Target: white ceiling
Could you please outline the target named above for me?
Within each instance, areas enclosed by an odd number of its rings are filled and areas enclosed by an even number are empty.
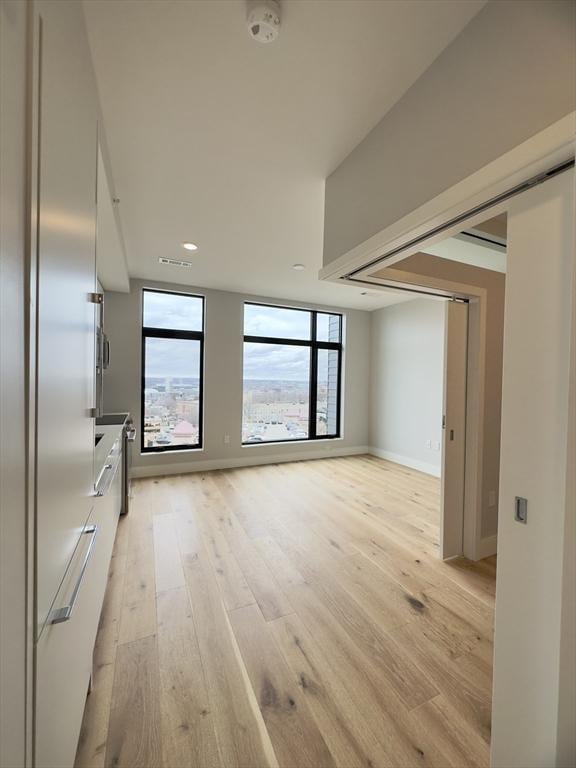
[[[130,274],[139,277],[368,310],[397,300],[398,295],[373,291],[365,297],[358,288],[319,282],[317,274],[322,258],[324,179],[382,117],[486,2],[481,0],[283,0],[281,37],[272,45],[259,45],[249,37],[245,23],[246,7],[241,0],[83,0],[99,88]],[[160,266],[158,256],[193,259],[193,269]],[[200,245],[195,255],[185,252],[179,244],[187,239]],[[290,266],[300,261],[307,269],[297,273]]]

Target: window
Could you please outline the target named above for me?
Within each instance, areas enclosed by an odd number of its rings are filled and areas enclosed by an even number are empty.
[[[246,303],[244,307],[244,373],[242,441],[246,444],[334,438],[340,436],[340,389],[342,350],[342,316],[338,314]]]
[[[143,452],[152,452],[200,448],[202,443],[203,385],[204,308],[204,298],[180,293],[143,289],[142,347],[141,446]]]

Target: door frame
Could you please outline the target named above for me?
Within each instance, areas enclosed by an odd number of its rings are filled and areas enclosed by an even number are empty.
[[[466,300],[468,304],[467,362],[465,463],[464,468],[464,504],[461,524],[463,532],[461,554],[474,562],[497,553],[497,535],[482,537],[482,494],[484,467],[484,405],[487,351],[487,312],[488,294],[485,288],[434,277],[423,276],[395,269],[394,273],[401,282],[401,290],[396,281],[373,278],[369,282],[371,289],[393,291],[408,290],[412,293],[424,297],[456,298]],[[450,556],[457,556],[453,549]],[[505,212],[503,206],[499,212]]]
[[[468,432],[466,428],[468,355],[468,302],[451,300],[445,303],[444,365],[443,390],[440,528],[439,544],[441,559],[445,560],[462,555],[464,542],[464,519],[467,436]]]
[[[373,236],[322,268],[320,274],[321,279],[355,286],[366,285],[371,289],[450,297],[468,298],[469,302],[467,429],[466,450],[463,555],[471,560],[478,560],[496,553],[497,536],[481,537],[482,506],[484,393],[485,389],[487,298],[486,291],[475,286],[452,283],[434,278],[426,278],[425,284],[411,273],[395,270],[396,281],[373,278],[369,272],[392,264],[494,216],[507,212],[510,206],[509,198],[463,220],[464,214],[534,177],[574,159],[575,111],[560,120]],[[384,254],[400,248],[404,250],[378,266],[367,266]],[[408,246],[415,238],[423,238],[428,231],[433,233],[413,246]],[[438,227],[444,227],[441,233],[435,233]],[[457,223],[445,226],[457,218]]]

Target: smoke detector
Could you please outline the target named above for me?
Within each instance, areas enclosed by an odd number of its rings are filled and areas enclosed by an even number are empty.
[[[247,20],[248,29],[252,38],[259,42],[264,44],[273,42],[278,36],[280,28],[280,4],[275,0],[254,0],[249,6]]]

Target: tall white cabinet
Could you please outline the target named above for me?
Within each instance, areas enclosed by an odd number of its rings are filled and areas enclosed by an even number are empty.
[[[37,182],[37,334],[37,397],[37,625],[40,632],[55,604],[58,591],[93,506],[94,405],[95,307],[91,296],[96,290],[95,240],[96,232],[97,100],[85,33],[81,3],[44,0],[35,4],[35,36],[37,60],[37,127],[38,141]]]
[[[35,0],[32,6],[32,53],[31,188],[32,192],[31,283],[31,416],[34,424],[35,638],[33,764],[39,768],[72,768],[92,669],[92,655],[120,505],[112,503],[119,494],[120,480],[118,471],[106,502],[95,495],[94,439],[95,435],[95,358],[98,132],[98,100],[81,2],[66,0]]]

